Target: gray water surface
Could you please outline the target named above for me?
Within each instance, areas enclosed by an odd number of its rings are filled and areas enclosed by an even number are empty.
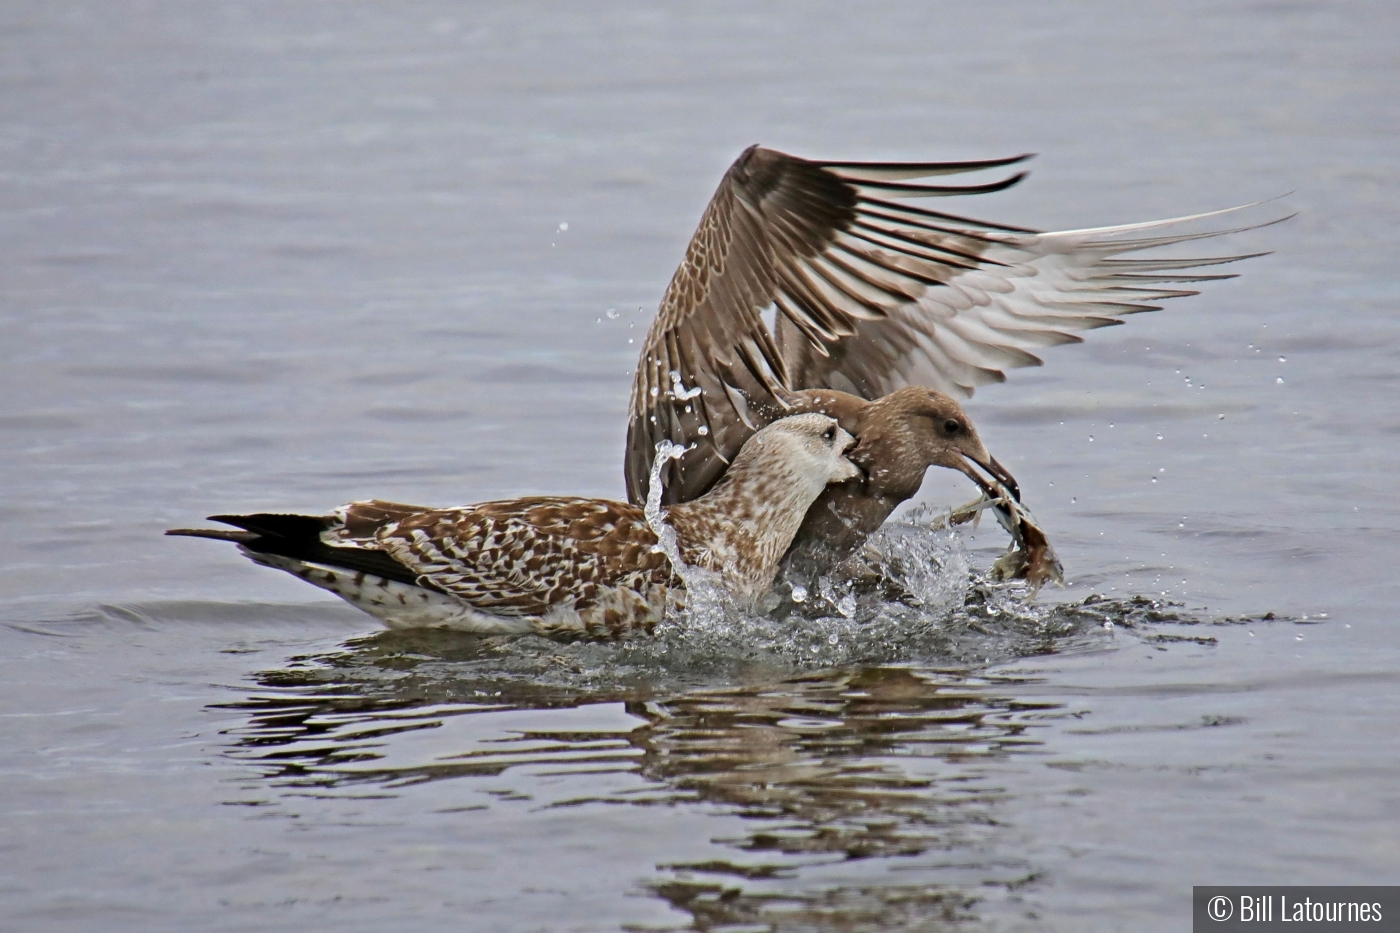
[[[1398,14],[1390,3],[981,4],[695,4],[660,10],[625,4],[10,3],[0,10],[0,730],[0,927],[21,930],[1182,930],[1193,884],[1395,883],[1400,864],[1400,640],[1393,626],[1400,524],[1393,465],[1400,450]],[[1221,250],[1274,252],[1238,266],[1241,277],[1046,354],[1046,365],[980,391],[968,407],[990,449],[1013,471],[1064,562],[1070,586],[1029,603],[1000,592],[898,642],[867,643],[833,622],[806,654],[799,630],[778,651],[686,652],[703,638],[623,649],[399,634],[216,543],[160,536],[216,511],[325,509],[359,497],[445,504],[553,491],[619,497],[626,401],[638,343],[703,206],[728,163],[751,142],[826,159],[961,159],[1038,152],[1031,179],[1006,193],[937,205],[993,220],[1058,229],[1151,219],[1275,197],[1288,223],[1233,237]],[[967,559],[984,570],[1005,540],[990,521],[966,539]],[[927,503],[963,502],[973,491],[951,473],[926,482]]]

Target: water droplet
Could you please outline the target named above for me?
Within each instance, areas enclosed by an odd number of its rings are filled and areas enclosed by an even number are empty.
[[[1180,522],[1178,525],[1179,528],[1183,528],[1185,527],[1184,522]]]
[[[835,632],[829,635],[827,640],[829,645],[834,646],[838,645],[840,640],[838,635]]]
[[[678,370],[670,370],[670,377],[672,384],[672,396],[678,400],[687,400],[695,397],[701,394],[703,390],[698,385],[688,389],[683,385],[681,374]]]
[[[1111,428],[1114,428],[1115,426],[1116,425],[1112,422],[1110,422],[1108,426]]]
[[[857,606],[856,598],[850,594],[845,594],[837,604],[838,611],[844,616],[848,618],[854,616]],[[835,644],[836,635],[832,635],[832,644]]]
[[[1276,377],[1276,384],[1284,384],[1284,380],[1282,377],[1278,377],[1277,379]]]
[[[1159,434],[1156,435],[1156,440],[1161,441],[1163,440],[1163,435],[1159,433]]]
[[[799,603],[805,602],[808,597],[808,591],[806,587],[800,584],[793,584],[791,588],[791,597],[794,602]]]
[[[659,387],[653,386],[650,389],[650,395],[654,398],[659,395]]]
[[[606,311],[606,317],[610,320],[616,320],[620,316],[620,312],[618,312],[616,308],[611,308]]]
[[[1278,356],[1278,362],[1282,363],[1286,363],[1288,359],[1284,356],[1280,356],[1279,358]]]
[[[698,429],[698,433],[702,436],[707,436],[709,432],[709,429],[707,425],[701,425]]]
[[[1219,413],[1217,416],[1217,420],[1224,420],[1226,416],[1225,415],[1224,413]]]
[[[569,224],[566,222],[560,222],[557,228],[559,232],[566,232],[569,228]]]
[[[1094,441],[1094,437],[1092,434],[1088,436],[1088,440],[1089,442],[1093,442]]]
[[[1077,502],[1077,497],[1072,496],[1071,500],[1072,504]]]
[[[1111,632],[1115,626],[1112,621],[1105,621],[1103,624],[1103,628]]]
[[[634,339],[629,337],[628,342],[629,345],[634,343]]]
[[[1156,476],[1152,476],[1154,477],[1151,477],[1151,482],[1154,483],[1158,482],[1158,480]]]

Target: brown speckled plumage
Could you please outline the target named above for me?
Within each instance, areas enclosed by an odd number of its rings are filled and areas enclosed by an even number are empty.
[[[252,560],[292,573],[338,595],[394,627],[440,626],[484,633],[533,632],[611,638],[653,628],[684,583],[662,550],[642,508],[627,503],[576,497],[533,497],[436,510],[375,500],[353,503],[322,517],[266,514],[212,517],[242,530],[176,529],[168,533],[235,541]],[[703,498],[668,511],[685,563],[718,573],[736,596],[750,601],[764,594],[807,508],[828,482],[849,479],[859,472],[842,454],[854,441],[831,417],[811,412],[779,421],[759,432],[742,448],[727,478]]]

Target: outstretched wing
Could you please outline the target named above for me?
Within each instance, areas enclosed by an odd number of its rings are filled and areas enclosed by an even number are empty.
[[[747,437],[784,411],[793,384],[761,313],[773,303],[816,345],[827,346],[855,334],[855,321],[881,319],[960,269],[977,268],[976,256],[911,241],[904,246],[922,259],[916,269],[871,257],[883,238],[863,227],[880,225],[883,201],[870,200],[876,193],[905,198],[998,191],[1021,180],[1019,174],[989,185],[954,187],[905,184],[901,179],[969,171],[1013,164],[1026,156],[985,162],[911,164],[817,163],[754,146],[745,151],[724,176],[668,288],[644,345],[634,380],[625,467],[629,497],[634,503],[645,500],[657,443],[666,440],[694,449],[667,467],[664,501],[687,501],[701,495],[720,477]],[[991,227],[976,221],[960,220],[968,228]]]
[[[1070,331],[1121,323],[1121,315],[1156,309],[1163,299],[1196,293],[1178,286],[1233,276],[1192,271],[1248,257],[1241,255],[1204,258],[1122,258],[1124,254],[1231,232],[1228,228],[1183,233],[1183,228],[1229,211],[1119,227],[1047,233],[974,220],[899,203],[903,199],[992,192],[1014,185],[1023,173],[988,185],[956,187],[908,183],[909,179],[1010,165],[1025,158],[955,163],[879,163],[815,162],[752,146],[729,169],[702,219],[648,335],[634,379],[626,462],[627,488],[633,503],[646,498],[657,443],[664,440],[694,449],[667,467],[663,502],[688,501],[707,491],[751,433],[784,411],[794,390],[833,387],[871,399],[908,384],[921,384],[966,397],[977,385],[1004,380],[1008,368],[1039,364],[1038,348],[1082,340]],[[770,333],[760,315],[774,307],[776,334]]]
[[[814,341],[787,315],[778,317],[776,343],[794,388],[834,388],[873,399],[906,385],[926,385],[956,397],[970,397],[977,385],[1005,381],[1007,369],[1041,364],[1040,348],[1084,340],[1072,332],[1123,323],[1122,316],[1160,309],[1160,301],[1199,293],[1182,285],[1232,278],[1236,275],[1194,271],[1261,255],[1257,253],[1197,258],[1154,257],[1122,258],[1127,254],[1250,229],[1264,225],[1196,230],[1211,219],[1255,206],[1247,206],[1145,223],[1080,230],[1040,233],[983,231],[978,267],[961,270],[945,282],[892,309],[882,318],[854,320],[852,335],[833,342]],[[886,254],[885,262],[899,262],[896,255]]]

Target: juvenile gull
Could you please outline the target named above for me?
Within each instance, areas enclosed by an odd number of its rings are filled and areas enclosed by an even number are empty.
[[[355,502],[325,516],[263,514],[210,516],[241,530],[173,529],[166,533],[233,541],[255,562],[291,573],[339,596],[394,628],[441,627],[485,634],[520,633],[621,637],[638,630],[650,631],[664,614],[669,597],[685,587],[640,507],[626,503],[577,497],[531,497],[448,509],[431,509],[379,501]],[[829,482],[851,480],[860,471],[844,456],[854,439],[829,416],[807,412],[766,425],[745,442],[724,478],[699,499],[670,507],[664,518],[675,531],[683,563],[716,573],[738,599],[751,604],[767,592],[782,557],[812,502]]]
[[[797,536],[794,551],[846,551],[872,532],[898,503],[914,493],[926,468],[935,463],[978,476],[963,466],[971,459],[1015,498],[1015,481],[987,454],[954,397],[969,397],[977,385],[1004,380],[1007,368],[1041,364],[1036,349],[1083,339],[1069,332],[1122,323],[1121,316],[1159,309],[1158,301],[1197,293],[1180,285],[1234,277],[1194,271],[1260,254],[1190,258],[1122,257],[1131,253],[1247,229],[1190,229],[1229,211],[1114,227],[1046,233],[956,216],[900,203],[903,199],[986,193],[1010,187],[1025,176],[1022,172],[990,184],[963,187],[910,183],[912,179],[1013,165],[1028,156],[980,162],[930,163],[815,162],[754,146],[742,154],[722,179],[661,302],[641,353],[633,384],[625,467],[629,499],[645,500],[657,442],[667,440],[694,450],[666,467],[664,501],[681,503],[704,493],[720,477],[749,434],[790,411],[827,410],[858,436],[869,479],[823,493]],[[898,395],[908,386],[928,386],[922,395]],[[947,434],[955,420],[966,434]],[[772,330],[762,319],[772,308]]]

